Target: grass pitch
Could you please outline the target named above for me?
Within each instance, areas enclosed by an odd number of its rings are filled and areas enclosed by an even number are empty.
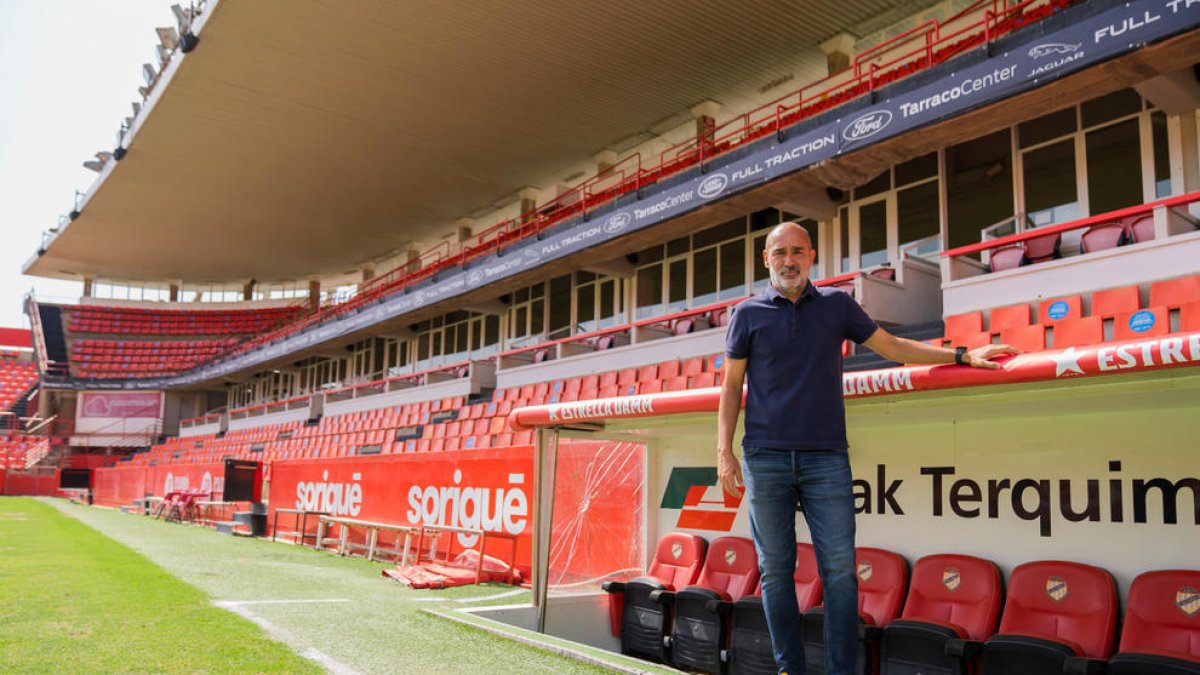
[[[27,498],[0,498],[0,659],[6,672],[320,672],[320,668],[284,645],[266,638],[254,623],[212,606],[206,594],[174,577],[135,552],[45,504]]]
[[[0,598],[0,670],[7,672],[297,672],[455,674],[603,673],[608,671],[431,616],[422,609],[529,603],[528,591],[513,596],[508,585],[467,586],[436,591],[406,589],[379,576],[387,565],[261,540],[221,535],[211,530],[65,502],[0,497]],[[140,574],[123,569],[94,551],[109,547],[139,562]],[[157,576],[181,590],[163,593],[144,584],[142,575]],[[72,625],[86,626],[89,642],[70,650]],[[63,623],[62,614],[80,618],[80,624]],[[253,644],[276,650],[260,656]],[[193,605],[175,607],[185,595]]]

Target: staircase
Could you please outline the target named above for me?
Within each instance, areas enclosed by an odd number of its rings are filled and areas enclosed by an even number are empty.
[[[883,358],[869,349],[859,346],[857,353],[844,359],[843,364],[844,372],[875,370],[896,367],[902,365]],[[920,341],[942,337],[944,333],[944,324],[941,320],[914,324],[910,324],[887,329],[894,335]]]

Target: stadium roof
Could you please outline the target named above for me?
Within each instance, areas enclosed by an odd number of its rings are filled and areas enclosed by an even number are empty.
[[[358,0],[334,3],[257,0],[253,2],[210,2],[196,51],[171,62],[136,123],[126,159],[105,167],[79,214],[25,270],[30,275],[71,278],[89,276],[132,281],[277,281],[342,274],[415,243],[433,243],[450,222],[495,204],[574,166],[604,148],[624,147],[688,120],[690,107],[728,92],[755,88],[789,72],[802,57],[824,67],[818,44],[845,30],[865,35],[936,2],[865,1],[655,2],[636,0],[561,3],[452,1],[429,3]]]

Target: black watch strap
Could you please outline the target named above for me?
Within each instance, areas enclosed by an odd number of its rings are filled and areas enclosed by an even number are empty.
[[[964,346],[959,346],[955,348],[954,360],[956,364],[964,365],[968,364],[964,357],[968,349]]]

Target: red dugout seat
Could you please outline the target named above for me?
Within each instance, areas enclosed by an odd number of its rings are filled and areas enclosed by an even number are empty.
[[[1114,319],[1114,325],[1113,340],[1125,340],[1164,335],[1170,333],[1170,323],[1167,309],[1158,307],[1147,309],[1119,314]]]
[[[1081,253],[1089,253],[1125,245],[1128,241],[1126,228],[1123,224],[1115,222],[1094,225],[1088,228],[1081,237]]]
[[[1139,290],[1137,284],[1117,288],[1095,291],[1091,297],[1091,310],[1090,314],[1107,318],[1123,313],[1137,311],[1140,307]]]
[[[1103,342],[1103,326],[1102,319],[1098,316],[1090,316],[1081,318],[1064,320],[1056,323],[1053,327],[1053,348],[1058,349],[1074,346],[1083,346]]]
[[[1073,295],[1047,299],[1038,303],[1038,322],[1044,325],[1050,325],[1058,321],[1082,318],[1082,297],[1078,295]]]
[[[1107,571],[1086,564],[1058,561],[1038,561],[1017,566],[1012,573],[998,634],[983,643],[981,663],[983,675],[1005,675],[1013,673],[1024,675],[1058,675],[1064,672],[1064,665],[1070,657],[1108,658],[1112,652],[1118,607],[1116,584]]]
[[[749,539],[741,537],[720,537],[710,544],[704,566],[696,583],[673,594],[674,618],[669,643],[671,663],[679,668],[716,674],[722,672],[721,652],[725,649],[729,617],[734,602],[753,591],[759,583],[758,559],[753,544]]]
[[[1026,303],[992,309],[990,313],[989,330],[994,333],[1000,333],[1006,329],[1026,326],[1030,324],[1030,308]]]
[[[884,628],[881,646],[881,675],[905,675],[917,672],[935,674],[975,672],[967,663],[972,660],[965,649],[966,641],[980,642],[995,633],[1004,594],[1000,571],[992,561],[965,555],[942,554],[922,557],[914,567],[909,591],[901,617]]]
[[[601,586],[609,595],[610,620],[614,634],[620,637],[622,653],[651,659],[660,662],[668,660],[664,639],[670,628],[671,604],[666,602],[661,591],[671,591],[688,586],[696,581],[700,574],[707,547],[705,540],[697,535],[681,533],[668,533],[659,540],[654,557],[645,576],[625,582],[606,582]]]
[[[1130,587],[1118,653],[1111,660],[1107,668],[1108,675],[1200,675],[1200,570],[1164,570],[1144,573],[1135,578]]]
[[[1024,245],[1016,244],[1018,245],[1008,246],[991,251],[989,258],[989,271],[994,272],[998,272],[1017,268],[1029,263]]]
[[[760,584],[754,595],[746,596],[736,601],[733,606],[728,661],[731,671],[740,675],[774,675],[778,671],[763,607]],[[807,543],[797,543],[796,570],[793,577],[798,608],[802,614],[821,603],[823,589],[812,545]]]
[[[1200,275],[1155,282],[1150,288],[1149,307],[1156,307],[1177,308],[1190,303],[1200,301]]]
[[[874,548],[856,548],[861,649],[857,673],[875,673],[878,662],[878,641],[882,635],[882,629],[900,615],[908,585],[908,570],[906,561],[895,552]],[[803,615],[806,669],[807,673],[825,673],[824,638],[824,607],[816,607]]]

